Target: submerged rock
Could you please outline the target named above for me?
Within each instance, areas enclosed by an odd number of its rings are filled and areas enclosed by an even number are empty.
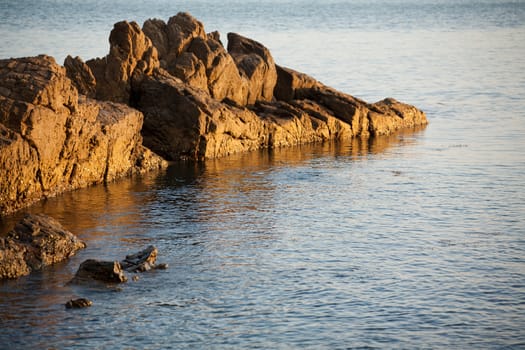
[[[69,309],[74,308],[84,308],[92,306],[92,304],[93,304],[91,300],[84,298],[79,298],[77,299],[72,299],[67,302],[66,301],[65,307]]]
[[[15,278],[26,275],[33,271],[38,270],[44,267],[64,260],[75,254],[78,250],[86,247],[85,243],[80,240],[72,233],[64,229],[60,223],[51,217],[43,215],[34,215],[28,214],[8,233],[7,237],[0,238],[0,279],[9,278]]]

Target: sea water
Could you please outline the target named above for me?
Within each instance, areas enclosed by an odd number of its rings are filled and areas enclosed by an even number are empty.
[[[86,242],[88,247],[67,261],[20,279],[0,282],[0,349],[54,348],[119,349],[239,348],[290,349],[400,348],[473,349],[525,348],[525,1],[471,0],[378,0],[198,1],[4,0],[0,2],[0,58],[52,54],[60,64],[67,54],[88,59],[106,55],[111,25],[120,20],[166,19],[185,10],[203,22],[207,31],[220,30],[224,43],[229,30],[256,39],[269,47],[277,63],[309,74],[329,85],[371,102],[390,96],[417,106],[427,112],[429,127],[388,137],[257,152],[201,163],[175,164],[165,171],[72,192],[37,204],[0,222],[4,233],[25,211],[52,215]],[[140,275],[140,279],[121,286],[83,288],[66,285],[82,261],[89,258],[118,260],[151,244],[159,248],[159,261],[169,263],[169,269]],[[94,306],[80,310],[65,310],[64,303],[75,296],[91,298]]]

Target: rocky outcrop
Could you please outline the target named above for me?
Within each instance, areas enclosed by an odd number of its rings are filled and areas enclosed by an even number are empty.
[[[48,56],[0,61],[0,213],[10,212],[40,198],[68,190],[111,180],[121,176],[161,166],[162,160],[154,156],[144,145],[168,160],[188,159],[197,160],[221,157],[234,153],[274,147],[283,147],[304,143],[392,134],[395,130],[412,128],[427,124],[425,114],[416,108],[390,98],[374,103],[369,103],[326,86],[308,75],[276,65],[269,50],[262,44],[234,33],[229,33],[227,49],[223,46],[218,32],[206,34],[203,24],[187,13],[180,13],[165,22],[158,19],[147,20],[142,29],[137,23],[124,21],[115,24],[109,38],[110,50],[106,56],[84,62],[79,58],[68,57],[61,68]]]
[[[66,69],[56,64],[53,58],[46,56],[0,60],[0,214],[9,213],[44,197],[70,190],[113,180],[119,177],[163,166],[164,161],[143,146],[141,132],[143,118],[142,113],[123,104],[93,100],[81,95],[66,74]],[[75,81],[90,81],[84,85],[88,92],[92,83],[87,67],[80,65],[78,61],[68,63],[80,73]]]
[[[145,249],[134,254],[127,255],[124,260],[120,262],[116,261],[104,261],[89,259],[82,263],[70,283],[75,284],[88,284],[97,281],[107,283],[120,283],[127,282],[128,278],[124,271],[136,273],[148,271],[154,269],[166,269],[168,264],[156,264],[158,252],[157,247],[150,246]]]
[[[110,51],[106,57],[86,62],[96,79],[96,96],[100,99],[128,103],[145,114],[142,132],[144,144],[168,160],[217,158],[231,154],[263,148],[282,147],[304,143],[388,134],[402,128],[413,128],[427,123],[424,113],[412,106],[390,99],[371,104],[328,87],[308,75],[276,65],[269,50],[260,43],[235,33],[229,33],[227,49],[223,46],[218,31],[206,34],[203,24],[187,13],[179,13],[168,20],[150,19],[145,22],[142,29],[134,22],[118,22],[110,35]],[[91,85],[84,83],[89,74],[76,74],[81,81],[76,86]],[[77,61],[73,72],[83,71],[84,67]]]
[[[242,78],[238,68],[232,56],[228,54],[220,40],[218,32],[206,35],[203,24],[187,13],[180,13],[169,19],[168,23],[157,19],[149,20],[144,23],[143,30],[158,50],[161,67],[175,77],[179,78],[185,83],[195,88],[201,89],[218,101],[229,100],[241,105],[246,105],[248,96],[248,81]]]
[[[153,76],[145,77],[141,83],[136,86],[136,97],[135,106],[145,114],[143,133],[145,145],[154,149],[159,154],[169,160],[180,159],[193,159],[216,158],[240,151],[254,150],[263,147],[267,136],[266,129],[266,123],[254,113],[248,109],[229,105],[216,100],[201,90],[193,88],[165,72],[158,71]]]
[[[228,33],[228,51],[224,49],[217,32],[205,35],[203,25],[186,13],[170,18],[167,24],[160,20],[148,20],[144,25],[144,31],[158,50],[162,68],[132,83],[132,105],[142,111],[145,116],[143,134],[146,145],[168,159],[201,159],[221,157],[234,153],[269,147],[281,147],[305,143],[389,134],[399,129],[413,128],[428,123],[424,113],[412,106],[390,99],[371,104],[328,87],[307,75],[275,64],[269,50],[260,43],[233,33]],[[179,32],[177,39],[171,39],[175,32]]]
[[[44,267],[64,260],[75,254],[79,249],[83,249],[86,245],[73,234],[63,228],[61,224],[52,218],[44,215],[27,215],[8,233],[7,237],[0,238],[0,279],[11,278],[15,278],[29,274],[32,271],[38,270]]]

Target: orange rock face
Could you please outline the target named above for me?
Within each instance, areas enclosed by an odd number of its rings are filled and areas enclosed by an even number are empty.
[[[144,115],[138,111],[122,104],[92,100],[80,95],[66,74],[66,70],[48,56],[0,60],[0,213],[9,213],[42,198],[69,190],[109,181],[125,175],[161,166],[163,161],[144,148],[140,132]]]

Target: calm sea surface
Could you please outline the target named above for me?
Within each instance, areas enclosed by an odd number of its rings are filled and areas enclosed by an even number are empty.
[[[431,124],[424,130],[354,143],[309,146],[247,154],[201,164],[178,164],[162,172],[70,193],[35,205],[27,211],[52,215],[88,243],[88,248],[66,262],[18,280],[0,282],[0,349],[83,348],[87,349],[250,348],[274,349],[419,348],[448,349],[525,349],[525,1],[442,1],[379,0],[371,1],[249,0],[201,1],[75,0],[0,0],[0,58],[48,53],[62,63],[67,53],[87,59],[107,54],[107,38],[114,22],[124,19],[142,21],[151,17],[166,19],[180,11],[188,11],[204,23],[207,31],[236,32],[257,39],[271,49],[276,62],[307,73],[332,86],[372,102],[388,96],[411,103],[426,111]],[[159,248],[159,262],[168,262],[170,269],[141,275],[139,280],[114,288],[82,288],[65,285],[84,259],[117,259],[152,244]],[[72,297],[88,297],[95,303],[91,308],[68,312],[63,304]],[[0,228],[4,233],[22,214],[0,220]]]

